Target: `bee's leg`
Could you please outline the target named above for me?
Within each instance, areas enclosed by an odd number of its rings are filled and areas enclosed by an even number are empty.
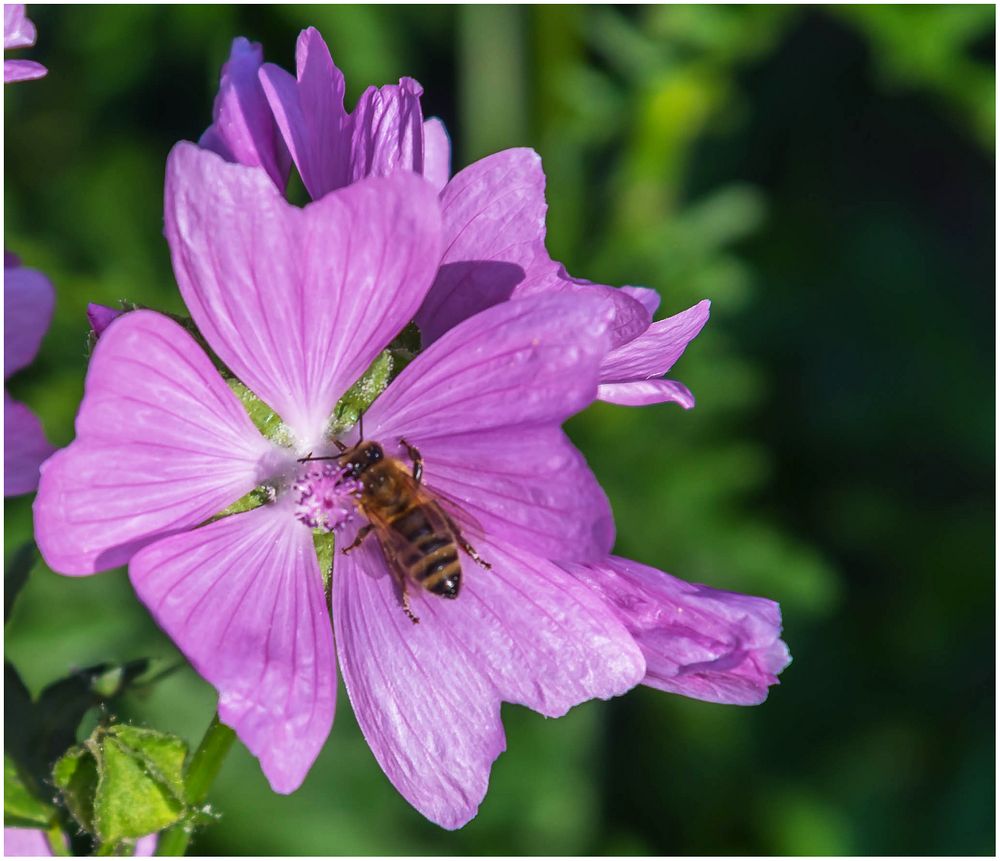
[[[400,444],[406,448],[413,465],[412,475],[417,484],[421,483],[423,468],[423,460],[419,450],[401,437]]]
[[[413,624],[419,624],[419,619],[412,611],[410,607],[409,600],[405,578],[400,580],[401,594],[401,599],[403,611]]]
[[[364,540],[372,530],[373,526],[369,523],[359,529],[353,542],[342,549],[342,553],[346,554],[360,546]]]
[[[445,515],[446,519],[454,534],[457,542],[464,552],[485,570],[491,570],[492,566],[480,556],[470,543],[465,538],[458,526],[446,513]]]

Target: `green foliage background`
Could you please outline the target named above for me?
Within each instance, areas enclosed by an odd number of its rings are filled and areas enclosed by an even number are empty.
[[[506,146],[534,146],[549,177],[549,248],[575,274],[612,284],[643,284],[661,290],[664,315],[711,297],[713,319],[675,369],[698,397],[697,409],[592,407],[569,426],[611,496],[618,520],[618,552],[710,585],[771,596],[781,602],[794,661],[765,705],[752,709],[707,705],[640,688],[612,703],[588,703],[557,723],[505,706],[509,741],[478,819],[457,834],[423,821],[390,787],[361,738],[342,690],[333,735],[301,791],[287,798],[271,794],[254,760],[237,744],[211,795],[222,821],[200,835],[194,850],[221,854],[994,853],[994,507],[993,250],[994,8],[986,7],[132,7],[32,7],[40,44],[26,54],[49,65],[46,80],[5,88],[5,246],[50,275],[58,291],[57,315],[36,364],[10,382],[13,394],[37,409],[53,442],[67,444],[83,385],[86,302],[134,301],[181,312],[161,231],[164,157],[176,139],[196,139],[208,122],[218,71],[235,34],[263,41],[268,58],[291,68],[298,29],[318,25],[347,76],[349,95],[409,73],[425,84],[425,112],[442,116],[454,136],[456,168]],[[34,692],[75,666],[173,653],[118,571],[91,578],[61,578],[38,564],[7,627],[6,650]],[[213,714],[214,692],[188,669],[128,702],[124,717],[197,740]],[[5,504],[5,558],[31,534],[30,497]]]

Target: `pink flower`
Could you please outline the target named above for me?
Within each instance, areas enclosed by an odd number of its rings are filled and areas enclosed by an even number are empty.
[[[36,38],[36,30],[34,24],[26,17],[24,4],[4,4],[4,50],[34,46]],[[26,60],[4,60],[5,83],[36,79],[47,75],[47,69],[37,62]]]
[[[359,181],[301,209],[288,205],[263,170],[225,163],[218,156],[182,142],[167,162],[166,225],[177,280],[193,319],[219,359],[283,419],[290,445],[282,447],[260,435],[207,356],[181,327],[154,311],[134,311],[111,322],[94,349],[73,443],[46,462],[35,507],[36,539],[50,567],[79,576],[127,563],[137,594],[194,665],[219,691],[219,713],[256,756],[275,791],[290,792],[300,784],[330,731],[336,687],[334,641],[312,529],[341,528],[340,547],[364,522],[353,506],[349,477],[301,457],[337,452],[326,438],[327,419],[337,400],[417,311],[437,271],[441,244],[440,208],[433,185],[407,172]],[[506,302],[456,326],[407,366],[365,414],[365,437],[406,463],[403,437],[423,454],[423,483],[493,567],[487,571],[462,557],[462,591],[455,601],[409,587],[416,626],[405,615],[385,556],[373,535],[349,555],[335,554],[331,601],[338,659],[358,723],[392,784],[424,815],[450,829],[471,819],[486,791],[491,763],[505,747],[499,704],[513,701],[552,717],[587,699],[622,694],[646,673],[642,655],[622,621],[592,588],[545,558],[598,562],[611,550],[613,526],[607,501],[581,456],[562,433],[560,423],[595,397],[610,311],[603,301],[554,295]],[[207,522],[235,500],[263,484],[274,501],[250,511]]]
[[[769,686],[778,683],[777,675],[792,661],[786,645],[780,638],[781,620],[779,604],[767,599],[728,592],[686,582],[636,562],[613,556],[598,565],[570,565],[565,567],[604,596],[636,639],[644,655],[647,671],[642,683],[658,689],[706,701],[742,705],[758,705],[766,699]]]
[[[610,288],[570,277],[562,266],[551,259],[545,247],[545,179],[539,156],[531,149],[510,149],[482,159],[450,178],[450,143],[440,119],[423,120],[420,102],[422,87],[410,78],[378,89],[369,87],[351,114],[344,111],[344,79],[319,32],[311,27],[301,33],[297,46],[297,77],[271,64],[262,65],[259,79],[292,158],[313,200],[370,174],[383,176],[402,169],[424,174],[440,191],[445,242],[439,272],[416,318],[425,346],[466,318],[503,301],[548,291],[600,295],[612,303],[616,313],[610,329],[610,351],[602,364],[598,398],[627,406],[672,401],[690,409],[695,401],[685,385],[661,379],[708,320],[708,301],[656,324],[651,321],[659,301],[654,291],[638,288]],[[259,85],[248,78],[243,90],[259,108]],[[258,163],[252,156],[242,163]]]
[[[37,354],[43,337],[51,321],[54,305],[54,291],[48,279],[36,270],[21,266],[16,257],[6,254],[4,272],[4,370],[5,380],[31,363]],[[46,438],[39,420],[25,405],[15,400],[4,390],[4,496],[10,496],[32,492],[38,486],[39,466],[54,450]]]
[[[45,831],[39,829],[19,828],[4,828],[4,856],[48,857],[56,855]],[[158,834],[151,834],[136,840],[133,853],[133,857],[146,857],[154,855],[158,839]],[[61,846],[58,855],[67,855],[67,846]]]

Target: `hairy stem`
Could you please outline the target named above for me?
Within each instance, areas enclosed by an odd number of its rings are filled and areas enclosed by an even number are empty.
[[[188,803],[195,809],[206,800],[209,791],[235,738],[234,731],[221,723],[216,713],[188,765],[185,774],[185,789]],[[162,856],[180,856],[185,855],[193,833],[195,812],[192,816],[186,816],[179,822],[162,832],[158,842],[156,854]]]

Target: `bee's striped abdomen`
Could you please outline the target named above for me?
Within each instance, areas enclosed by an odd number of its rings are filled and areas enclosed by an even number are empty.
[[[400,560],[411,578],[432,593],[451,598],[457,597],[461,579],[461,567],[455,540],[445,518],[436,508],[425,504],[411,507],[392,522],[392,527],[405,541],[409,549]]]

